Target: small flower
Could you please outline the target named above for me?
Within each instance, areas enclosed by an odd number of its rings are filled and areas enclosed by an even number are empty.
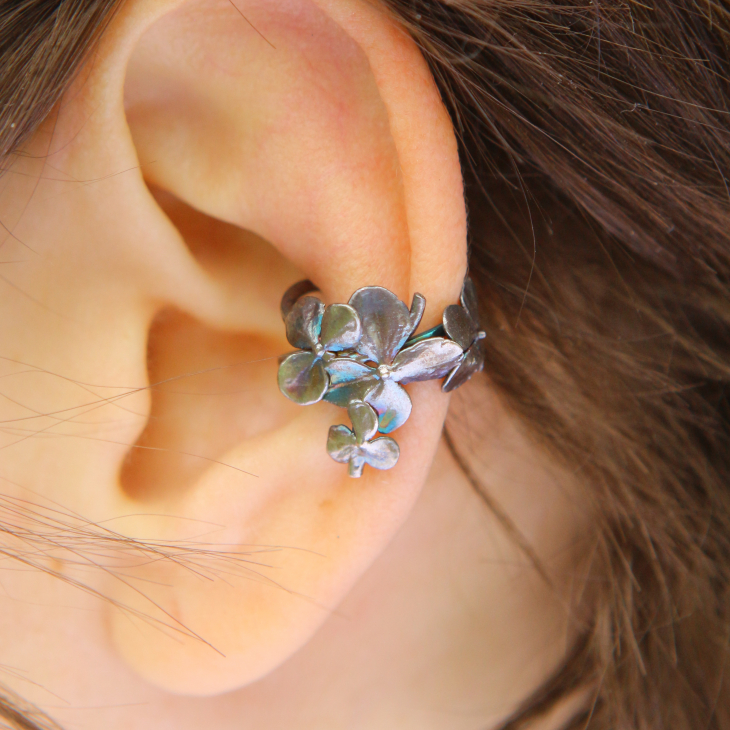
[[[423,340],[405,349],[401,349],[419,323],[425,306],[425,301],[421,295],[415,295],[411,311],[392,293],[382,287],[365,287],[355,292],[348,303],[358,312],[362,327],[362,335],[355,348],[360,357],[341,357],[325,363],[331,385],[325,399],[346,408],[352,400],[365,401],[377,411],[379,418],[379,431],[389,433],[405,423],[412,410],[411,400],[402,385],[411,382],[442,377],[452,370],[463,356],[462,348],[456,343],[442,338],[434,337]]]
[[[443,392],[449,392],[459,387],[469,380],[473,375],[483,369],[485,354],[483,341],[486,336],[485,332],[480,330],[479,323],[478,303],[475,289],[472,280],[467,278],[464,283],[460,299],[462,306],[456,305],[451,305],[446,308],[443,315],[443,326],[450,338],[456,342],[464,351],[464,357],[457,367],[451,371],[442,386]]]
[[[378,419],[375,411],[366,403],[356,400],[349,404],[348,411],[352,424],[352,430],[343,425],[335,425],[330,428],[327,445],[328,454],[336,461],[349,464],[349,476],[360,477],[366,463],[378,469],[390,469],[397,463],[399,456],[399,448],[394,439],[388,437],[372,438],[378,433]]]
[[[333,304],[326,307],[318,298],[306,296],[295,302],[285,317],[287,339],[298,351],[286,356],[279,365],[278,382],[281,392],[297,404],[307,405],[319,402],[327,391],[329,382],[325,366],[335,353],[353,348],[360,339],[362,330],[358,314],[351,306],[344,304]]]

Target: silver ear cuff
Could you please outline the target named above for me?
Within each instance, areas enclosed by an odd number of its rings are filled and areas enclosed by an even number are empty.
[[[412,409],[410,397],[403,386],[411,382],[445,378],[441,390],[448,392],[458,388],[483,368],[485,332],[480,329],[476,294],[473,283],[467,278],[464,283],[459,305],[449,305],[444,311],[441,325],[413,337],[425,309],[426,300],[421,294],[415,293],[410,309],[391,292],[383,287],[369,286],[357,290],[346,304],[324,305],[318,298],[308,295],[318,289],[311,281],[301,281],[289,288],[282,298],[281,311],[285,323],[287,340],[297,351],[281,357],[278,375],[279,388],[284,395],[297,404],[309,405],[325,400],[347,409],[352,426],[337,425],[330,428],[326,450],[335,461],[348,464],[350,477],[360,477],[366,464],[379,469],[390,469],[397,463],[400,451],[396,441],[388,436],[375,437],[378,433],[389,434],[407,421]]]

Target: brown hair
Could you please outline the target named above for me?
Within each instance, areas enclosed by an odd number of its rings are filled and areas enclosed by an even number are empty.
[[[730,359],[730,189],[724,173],[730,169],[730,12],[715,0],[491,0],[386,0],[387,7],[419,43],[439,85],[460,138],[470,213],[471,271],[480,291],[489,337],[486,375],[539,441],[578,475],[597,516],[587,616],[567,660],[503,727],[521,728],[582,686],[593,699],[565,727],[614,728],[730,729],[730,695],[723,676],[730,638],[730,446],[728,442]],[[117,5],[119,0],[25,0],[0,9],[0,148],[6,156],[16,150],[51,110]],[[468,471],[470,454],[457,454]]]

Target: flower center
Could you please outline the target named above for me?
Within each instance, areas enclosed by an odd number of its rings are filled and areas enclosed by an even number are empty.
[[[322,356],[324,352],[324,348],[322,344],[317,342],[314,346],[314,352],[318,357]]]
[[[381,379],[385,380],[391,377],[392,372],[390,367],[386,364],[380,364],[378,367],[378,373]]]

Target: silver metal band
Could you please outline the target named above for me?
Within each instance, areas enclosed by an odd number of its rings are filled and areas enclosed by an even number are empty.
[[[477,299],[473,283],[467,278],[464,283],[459,304],[450,305],[444,311],[441,325],[414,336],[425,310],[426,298],[415,293],[410,309],[389,290],[376,286],[363,287],[354,293],[347,304],[325,304],[310,294],[318,289],[310,280],[301,281],[289,288],[282,298],[281,311],[285,323],[287,340],[298,350],[281,357],[278,375],[279,388],[284,395],[297,404],[309,405],[325,400],[348,409],[352,428],[341,425],[331,426],[327,444],[328,453],[336,461],[349,464],[349,476],[360,477],[366,464],[379,469],[389,469],[397,463],[400,449],[393,438],[376,434],[389,434],[406,422],[411,412],[411,400],[403,386],[411,382],[445,378],[441,389],[448,392],[458,388],[483,368],[485,331],[480,330]]]

